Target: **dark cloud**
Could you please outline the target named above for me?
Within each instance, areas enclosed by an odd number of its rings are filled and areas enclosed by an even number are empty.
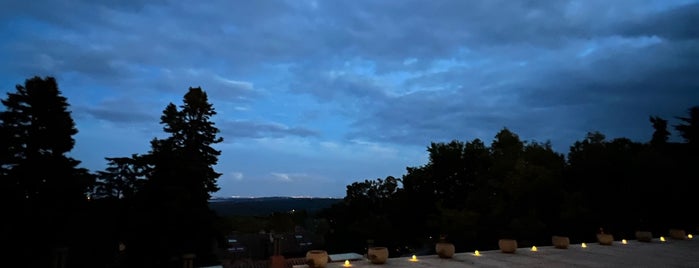
[[[282,0],[235,2],[218,0],[202,3],[187,1],[14,1],[4,2],[0,12],[0,76],[10,86],[34,75],[56,75],[82,126],[109,123],[110,127],[150,123],[156,125],[163,108],[170,102],[179,104],[188,87],[203,87],[223,120],[216,119],[227,142],[241,139],[290,138],[356,145],[354,140],[388,147],[421,149],[432,141],[480,138],[488,142],[502,126],[510,128],[526,140],[552,140],[557,149],[564,152],[574,140],[583,138],[587,131],[599,130],[611,137],[624,136],[645,141],[652,131],[646,117],[653,114],[668,119],[682,114],[698,100],[699,4],[695,1],[636,0],[544,1],[416,1],[296,1]],[[283,169],[256,171],[257,177],[277,173],[305,173]],[[269,158],[260,151],[260,159]]]
[[[127,98],[113,98],[104,100],[96,104],[88,106],[77,105],[72,107],[73,115],[78,119],[88,119],[90,118],[112,123],[118,125],[122,125],[126,124],[131,125],[149,124],[154,125],[160,121],[161,110],[168,104],[163,104],[159,110],[151,101],[138,101]]]
[[[231,137],[230,142],[239,138],[256,138],[273,137],[275,138],[288,136],[307,137],[318,136],[317,132],[312,130],[300,127],[290,127],[279,123],[247,121],[241,120],[237,120],[233,121],[225,121],[219,125],[221,131],[221,135],[225,137]]]
[[[699,38],[699,11],[699,3],[691,3],[654,14],[637,18],[633,18],[622,27],[622,33],[635,36],[659,36],[663,38],[682,40],[693,39],[695,40]]]

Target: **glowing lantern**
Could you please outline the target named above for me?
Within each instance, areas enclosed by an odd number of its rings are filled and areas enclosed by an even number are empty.
[[[477,250],[475,250],[474,255],[477,256],[481,256],[480,252]]]
[[[535,252],[538,251],[537,247],[536,246],[532,246],[531,251]]]
[[[581,246],[583,248],[587,248],[587,247],[586,243],[582,243]]]
[[[627,240],[626,239],[622,239],[622,244],[627,244]]]
[[[352,267],[352,266],[349,261],[350,260],[346,260],[343,265],[343,267]]]
[[[418,260],[416,256],[417,255],[412,255],[411,259],[409,260],[412,262],[417,262]]]
[[[660,238],[661,243],[662,242],[666,242],[666,240],[662,235]]]

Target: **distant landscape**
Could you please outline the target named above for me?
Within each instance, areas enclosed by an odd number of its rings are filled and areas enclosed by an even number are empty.
[[[342,201],[342,198],[324,198],[302,197],[234,197],[232,198],[217,198],[210,200],[209,207],[213,210],[220,216],[224,217],[231,216],[266,216],[276,212],[289,212],[293,210],[300,211],[304,210],[310,213],[314,213],[338,203]]]

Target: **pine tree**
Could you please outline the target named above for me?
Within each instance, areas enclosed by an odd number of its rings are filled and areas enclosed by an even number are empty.
[[[51,204],[56,205],[84,200],[87,188],[86,171],[77,167],[80,162],[65,155],[72,150],[75,142],[73,137],[77,132],[74,122],[68,109],[69,105],[66,98],[62,96],[55,79],[51,77],[44,78],[35,77],[25,81],[25,86],[16,85],[16,93],[8,93],[8,97],[1,102],[6,108],[0,115],[0,119],[2,126],[2,133],[6,139],[3,143],[3,179],[14,185],[14,199],[19,202],[42,206]]]
[[[80,162],[65,155],[73,149],[75,141],[72,136],[78,133],[69,110],[69,105],[66,98],[62,96],[55,79],[51,77],[42,78],[35,77],[26,80],[24,85],[16,85],[16,92],[6,94],[8,98],[1,100],[5,108],[0,114],[0,134],[3,140],[0,144],[0,181],[2,181],[2,211],[10,215],[2,220],[1,229],[10,233],[2,233],[4,243],[11,246],[14,252],[7,254],[28,262],[29,266],[43,267],[48,264],[49,253],[51,248],[70,246],[74,241],[77,216],[86,203],[86,194],[91,178],[86,169],[78,168]]]
[[[200,264],[214,259],[211,245],[217,235],[214,229],[215,214],[208,208],[208,201],[211,193],[219,190],[216,181],[221,174],[216,172],[213,167],[217,163],[220,152],[211,147],[215,144],[223,141],[217,135],[219,131],[210,119],[216,113],[205,92],[200,88],[190,88],[184,96],[184,103],[179,108],[171,103],[164,109],[161,119],[162,128],[170,137],[152,140],[150,153],[144,156],[150,166],[144,188],[137,195],[137,200],[143,204],[138,212],[139,222],[132,229],[135,233],[132,240],[141,259],[169,260],[187,253],[195,253]],[[156,238],[148,240],[144,236]]]
[[[151,179],[153,184],[179,188],[186,192],[186,197],[191,204],[206,205],[212,193],[219,190],[216,181],[221,174],[216,172],[212,167],[217,163],[220,151],[213,149],[212,145],[222,142],[222,138],[216,136],[219,131],[210,120],[216,113],[212,105],[208,101],[206,93],[200,88],[190,88],[188,93],[184,97],[184,104],[178,109],[174,104],[170,103],[163,112],[161,119],[164,129],[171,136],[164,139],[154,139],[151,143],[152,149],[150,156],[153,161],[154,167]]]
[[[688,111],[689,117],[676,117],[680,120],[685,124],[680,124],[675,126],[675,128],[689,145],[696,147],[699,147],[699,106],[693,106]]]

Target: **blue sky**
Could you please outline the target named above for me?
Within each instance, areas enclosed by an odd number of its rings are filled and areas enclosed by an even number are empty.
[[[426,164],[428,143],[479,138],[489,143],[498,130],[507,127],[528,141],[551,141],[558,151],[566,154],[569,146],[590,131],[600,131],[610,138],[625,136],[638,141],[648,141],[653,131],[647,117],[657,115],[676,123],[674,116],[684,116],[688,108],[699,104],[699,1],[592,0],[588,1],[390,1],[359,0],[347,1],[163,1],[25,1],[5,0],[0,9],[0,91],[7,92],[34,75],[56,77],[79,130],[72,155],[93,171],[105,168],[104,158],[148,152],[150,139],[163,136],[158,120],[167,103],[179,104],[189,86],[202,86],[218,113],[214,119],[225,141],[216,148],[223,151],[216,169],[223,174],[218,182],[221,190],[213,196],[344,196],[345,186],[355,181],[404,175],[406,167]]]

